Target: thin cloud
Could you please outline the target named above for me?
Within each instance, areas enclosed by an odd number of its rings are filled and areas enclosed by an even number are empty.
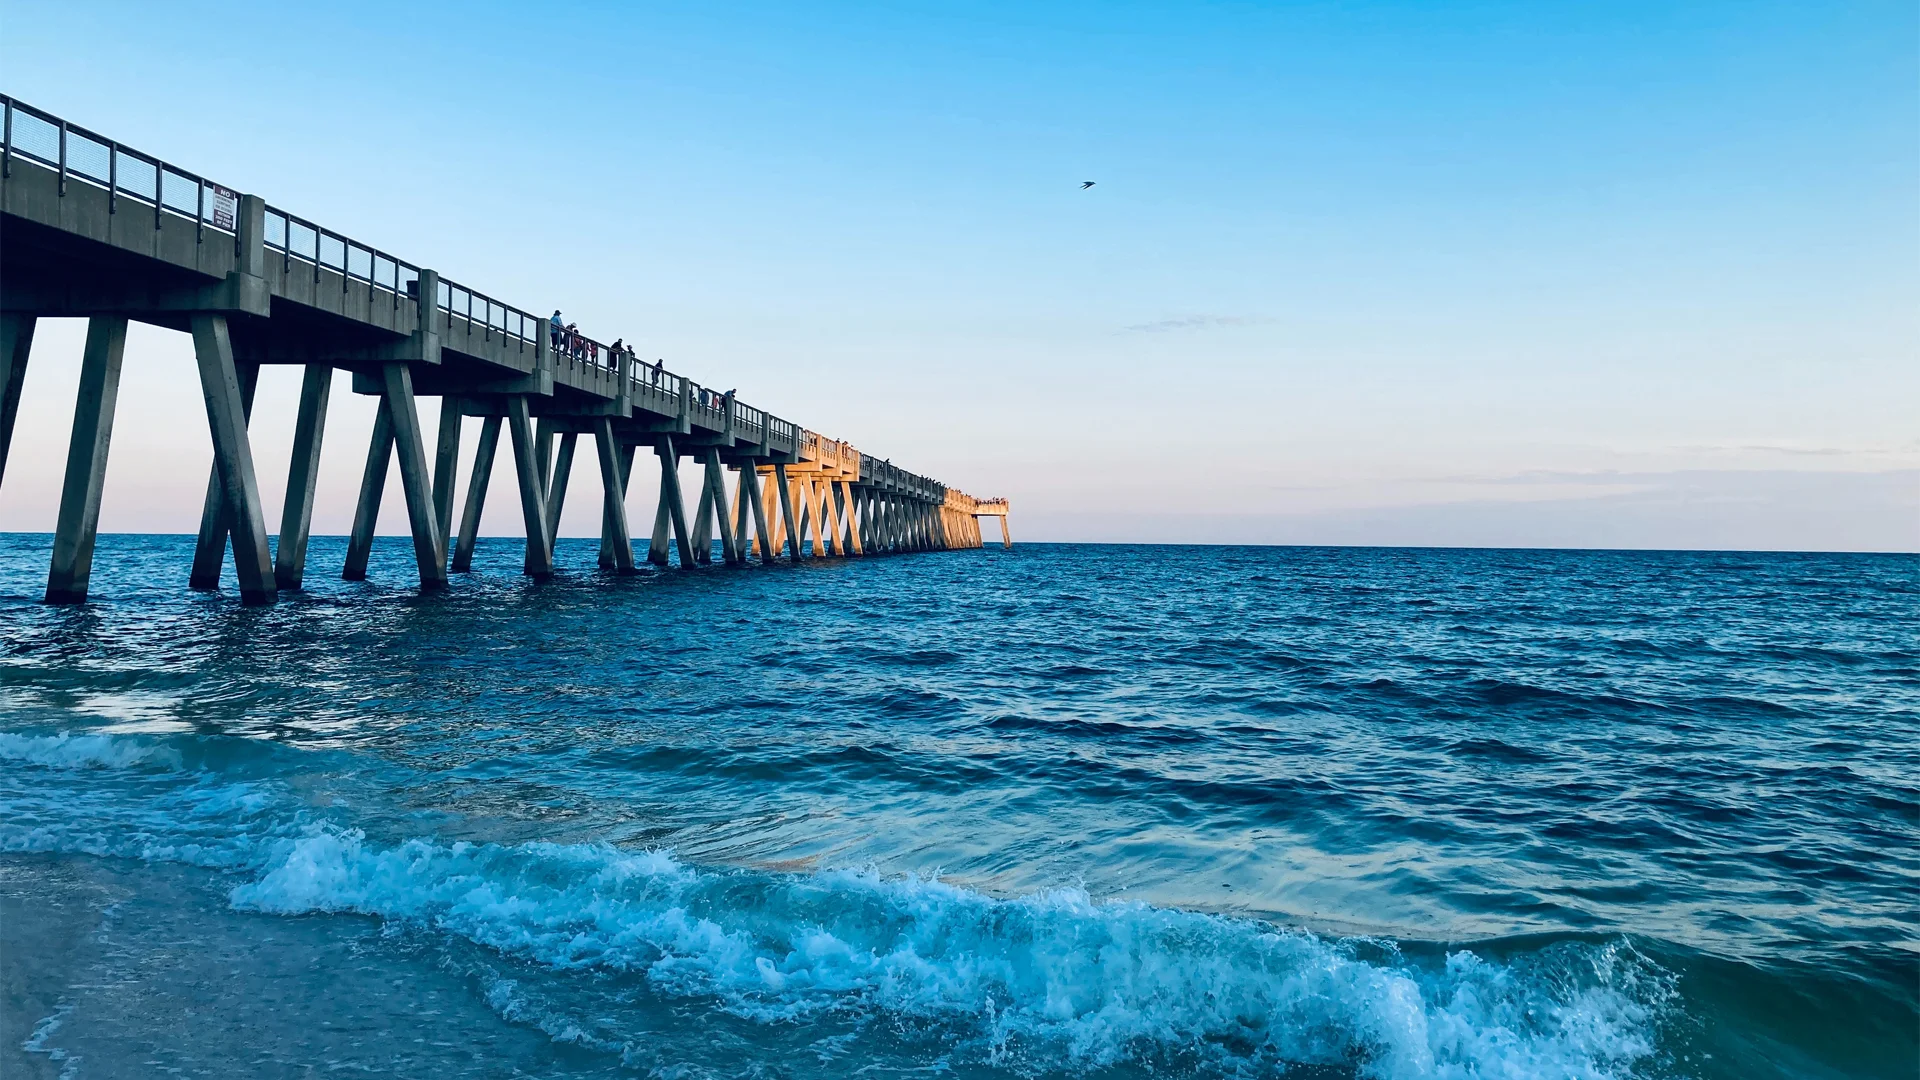
[[[1236,327],[1262,324],[1272,321],[1267,319],[1241,316],[1201,315],[1197,314],[1126,326],[1124,332],[1149,333],[1161,333],[1181,331],[1194,331],[1218,327]]]
[[[1715,453],[1768,453],[1792,456],[1815,457],[1883,456],[1911,453],[1912,449],[1872,447],[1839,447],[1784,443],[1718,443],[1683,446],[1676,448],[1685,451]]]

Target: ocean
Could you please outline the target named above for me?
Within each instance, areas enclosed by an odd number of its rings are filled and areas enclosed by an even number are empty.
[[[42,606],[49,536],[0,535],[0,1073],[10,1076],[390,1074],[408,1076],[1332,1078],[1914,1077],[1920,1035],[1920,557],[1863,555],[1055,545],[613,577],[593,570],[595,541],[561,541],[558,579],[523,579],[517,541],[488,539],[449,593],[418,596],[406,539],[381,538],[368,584],[335,580],[345,541],[313,540],[308,591],[265,610],[185,589],[192,537],[102,536],[87,606]]]

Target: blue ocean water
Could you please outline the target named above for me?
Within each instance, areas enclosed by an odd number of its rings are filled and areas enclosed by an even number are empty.
[[[41,606],[49,537],[0,536],[0,894],[8,1065],[49,1075],[265,1074],[351,1069],[412,1075],[1140,1077],[1912,1077],[1920,1043],[1920,559],[1907,556],[1050,545],[619,578],[592,571],[594,544],[563,541],[558,580],[523,580],[517,543],[491,540],[447,595],[416,596],[406,541],[381,540],[369,584],[333,581],[343,542],[315,539],[309,592],[262,611],[184,589],[191,537],[102,537],[88,606]]]

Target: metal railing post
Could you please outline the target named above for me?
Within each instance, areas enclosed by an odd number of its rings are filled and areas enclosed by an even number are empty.
[[[58,194],[63,197],[66,193],[67,183],[67,121],[61,120],[59,124],[58,143]]]

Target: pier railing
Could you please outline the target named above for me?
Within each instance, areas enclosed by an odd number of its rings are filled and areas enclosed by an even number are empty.
[[[296,261],[311,267],[313,280],[317,285],[323,268],[341,275],[343,292],[349,282],[356,280],[391,294],[393,306],[398,307],[404,301],[413,302],[414,286],[419,276],[419,269],[379,250],[359,243],[269,204],[265,211],[264,244],[268,251],[279,253],[283,271],[290,278]]]
[[[231,189],[7,96],[0,94],[0,173],[11,178],[17,159],[57,172],[60,195],[70,182],[89,184],[108,193],[110,212],[120,213],[120,201],[153,214],[157,231],[166,215],[194,222],[198,239],[229,238],[239,251],[239,193]],[[278,256],[282,281],[307,272],[317,287],[324,271],[339,275],[344,293],[349,283],[361,283],[370,295],[385,294],[394,308],[410,302],[421,308],[422,267],[269,203],[266,207],[262,242],[271,257]],[[730,416],[725,397],[710,392],[702,403],[697,383],[634,359],[626,376],[635,400],[655,412],[679,413],[682,403],[706,428],[730,428],[734,438],[765,436],[770,444],[801,452],[800,441],[814,438],[810,453],[821,453],[817,436],[734,399]],[[455,281],[441,278],[429,310],[446,320],[443,328],[531,350],[551,331],[548,320]],[[583,335],[561,333],[551,349],[555,364],[580,364],[610,372],[618,371],[621,358],[606,345]]]
[[[544,332],[547,322],[461,284],[441,279],[436,300],[438,309],[447,315],[449,329],[455,319],[466,321],[469,327],[481,329],[484,341],[496,336],[519,343],[522,349],[536,348],[537,334]]]
[[[138,206],[151,207],[157,229],[162,214],[170,214],[196,223],[202,242],[208,231],[237,238],[237,194],[231,189],[123,146],[115,141],[0,94],[0,130],[5,145],[0,150],[0,174],[11,177],[16,155],[57,170],[61,195],[70,181],[84,182],[108,191],[110,210],[117,214],[122,197]]]

